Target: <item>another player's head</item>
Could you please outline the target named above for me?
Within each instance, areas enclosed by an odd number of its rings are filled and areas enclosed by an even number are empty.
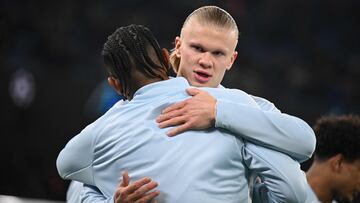
[[[157,41],[149,29],[141,25],[130,25],[128,26],[119,28],[112,34],[108,38],[104,45],[102,53],[107,70],[109,74],[109,79],[108,77],[109,84],[128,99],[131,99],[137,89],[146,84],[157,81],[168,79],[169,69],[169,65],[168,60],[163,51],[160,47]]]
[[[326,116],[319,119],[314,126],[314,130],[317,137],[317,144],[315,152],[315,163],[326,164],[327,168],[324,172],[329,172],[329,179],[331,180],[328,185],[335,196],[351,200],[356,193],[360,191],[360,117],[353,115],[347,115],[343,116]]]
[[[221,8],[214,6],[204,6],[192,12],[186,19],[181,30],[181,34],[175,40],[175,48],[170,57],[171,63],[177,75],[185,77],[191,85],[196,86],[217,87],[223,79],[226,70],[230,69],[237,56],[237,52],[235,50],[238,40],[239,32],[236,23],[230,14]]]

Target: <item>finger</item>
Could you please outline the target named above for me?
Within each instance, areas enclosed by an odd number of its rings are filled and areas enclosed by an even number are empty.
[[[150,192],[143,197],[136,201],[136,203],[145,203],[150,201],[154,203],[157,203],[157,201],[153,199],[156,197],[160,194],[160,191],[156,190],[157,191]]]
[[[162,113],[162,114],[170,112],[174,110],[180,109],[184,107],[186,103],[187,102],[183,101],[181,102],[176,103],[172,105],[171,105],[163,110]]]
[[[169,118],[169,114],[163,114],[159,115],[156,119],[156,122],[159,123],[163,122],[171,118],[170,116]]]
[[[128,196],[129,199],[134,201],[139,199],[145,195],[146,195],[146,193],[152,190],[158,186],[157,182],[156,182],[153,181],[143,186]]]
[[[187,88],[186,91],[190,96],[194,96],[200,93],[202,90],[200,90],[196,88]]]
[[[132,183],[124,189],[123,195],[127,195],[132,193],[141,187],[149,183],[150,181],[151,183],[151,179],[147,177],[146,177],[144,178],[143,178],[134,182],[135,183]]]
[[[185,123],[186,121],[187,116],[177,116],[179,117],[172,118],[168,120],[164,121],[160,123],[159,124],[159,128],[165,128],[167,127],[180,125]]]
[[[168,136],[171,137],[172,137],[186,131],[191,129],[191,125],[188,121],[187,123],[184,123],[184,124],[177,127],[173,129],[168,132],[167,133]]]
[[[125,187],[129,185],[129,178],[130,180],[128,173],[129,172],[125,170],[122,174],[122,179],[123,177],[121,184],[120,185],[121,187]]]
[[[159,116],[158,117],[156,121],[159,123],[161,123],[171,119],[174,118],[182,116],[184,114],[184,110],[182,109],[180,110],[176,110],[163,114]]]

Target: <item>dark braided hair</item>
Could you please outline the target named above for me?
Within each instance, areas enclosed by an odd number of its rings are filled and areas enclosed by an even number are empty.
[[[168,61],[164,57],[161,49],[157,41],[149,29],[144,26],[132,24],[128,26],[119,28],[112,34],[108,38],[104,46],[102,53],[109,74],[119,80],[123,89],[122,93],[125,96],[129,96],[130,89],[129,82],[132,78],[131,71],[135,69],[142,73],[145,76],[151,78],[157,78],[163,80],[167,79],[170,70]]]
[[[360,158],[360,117],[355,115],[350,115],[336,116],[330,115],[332,116],[324,116],[317,120],[314,129],[316,135],[317,141],[315,152],[315,157],[319,160],[325,160],[329,158],[338,154],[342,154],[345,160],[351,162],[356,160]]]

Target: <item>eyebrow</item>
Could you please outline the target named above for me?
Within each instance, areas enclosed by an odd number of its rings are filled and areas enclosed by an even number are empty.
[[[199,43],[193,42],[188,43],[191,45],[189,46],[197,46],[206,51],[208,51],[208,49],[207,49],[202,45]],[[222,49],[216,49],[210,52],[220,52],[224,54],[226,54],[226,51]]]

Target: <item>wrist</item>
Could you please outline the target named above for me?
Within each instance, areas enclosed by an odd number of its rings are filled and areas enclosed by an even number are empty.
[[[213,106],[213,111],[211,119],[211,127],[215,127],[216,120],[217,110],[217,101],[215,98],[215,102]]]

